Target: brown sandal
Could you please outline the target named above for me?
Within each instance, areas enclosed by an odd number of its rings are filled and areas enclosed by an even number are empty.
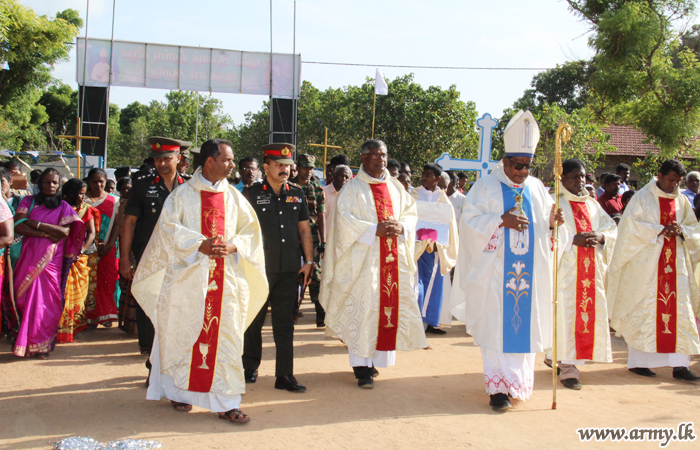
[[[240,409],[233,409],[223,413],[219,413],[219,418],[223,420],[228,420],[234,423],[244,424],[250,422],[251,418],[247,415],[243,413]]]
[[[36,353],[36,355],[37,359],[44,360],[45,360],[49,359],[50,355],[50,353],[46,352],[44,353]]]
[[[176,411],[181,412],[190,412],[192,409],[192,405],[186,403],[171,401],[171,405]]]

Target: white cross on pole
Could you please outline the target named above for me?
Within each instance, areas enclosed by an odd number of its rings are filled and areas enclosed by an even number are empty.
[[[435,162],[445,170],[473,171],[477,172],[479,178],[490,173],[498,162],[490,159],[492,143],[492,131],[498,124],[497,120],[493,119],[489,113],[485,113],[476,123],[480,130],[479,159],[475,160],[463,159],[454,159],[446,152],[441,155]]]

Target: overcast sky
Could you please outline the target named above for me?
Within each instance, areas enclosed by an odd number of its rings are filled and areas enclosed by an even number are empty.
[[[374,77],[375,67],[328,66],[303,63],[309,61],[404,65],[478,67],[551,67],[568,61],[590,57],[588,26],[575,18],[563,0],[495,0],[480,2],[469,0],[297,0],[296,51],[302,57],[302,78],[321,89],[363,84],[366,77]],[[253,51],[270,51],[270,1],[208,0],[116,0],[114,39],[121,40]],[[445,88],[456,84],[463,101],[474,101],[480,115],[488,111],[496,118],[522,94],[537,71],[495,71],[391,68],[381,68],[388,79],[414,72],[416,81],[426,88],[432,85]],[[273,51],[291,53],[293,48],[293,0],[272,0]],[[90,0],[89,37],[111,38],[113,0]],[[236,123],[243,122],[245,112],[259,110],[266,96],[214,93],[223,101],[225,110]],[[22,0],[23,4],[34,9],[37,14],[53,16],[66,8],[77,9],[85,21],[87,0]],[[112,87],[110,101],[124,107],[135,100],[144,103],[164,98],[165,91],[140,88]],[[73,50],[70,62],[56,65],[53,75],[77,89],[75,54]]]

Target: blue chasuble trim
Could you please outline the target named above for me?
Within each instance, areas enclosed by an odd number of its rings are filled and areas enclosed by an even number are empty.
[[[522,211],[527,217],[530,224],[528,228],[521,232],[510,228],[504,228],[505,239],[504,244],[503,311],[503,353],[531,353],[531,329],[532,295],[534,255],[534,241],[531,232],[533,226],[532,201],[529,187],[523,187],[522,192]],[[505,212],[516,206],[517,191],[501,182]]]

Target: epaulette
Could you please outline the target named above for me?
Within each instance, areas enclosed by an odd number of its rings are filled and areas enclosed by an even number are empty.
[[[288,181],[287,184],[292,187],[298,189],[303,190],[303,188],[298,184],[294,183],[290,181]]]

